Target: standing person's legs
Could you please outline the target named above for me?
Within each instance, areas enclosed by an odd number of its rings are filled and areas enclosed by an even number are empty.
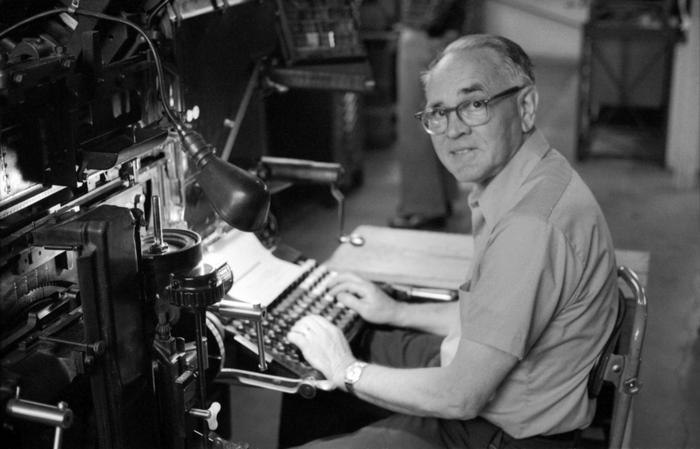
[[[449,213],[449,203],[456,189],[456,183],[439,161],[433,150],[429,136],[423,131],[414,114],[425,107],[423,88],[419,77],[434,57],[436,43],[425,32],[403,29],[399,38],[397,65],[397,81],[398,95],[397,114],[398,142],[397,154],[400,171],[400,199],[397,217],[391,221],[391,225],[397,227],[421,227],[421,219],[440,218],[444,219]],[[442,224],[438,222],[429,224]]]

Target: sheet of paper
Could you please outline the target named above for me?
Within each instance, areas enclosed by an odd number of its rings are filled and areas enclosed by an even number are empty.
[[[254,234],[233,230],[223,235],[220,239],[205,248],[204,261],[214,267],[218,267],[225,262],[229,264],[233,272],[234,282],[224,300],[229,299],[267,306],[279,296],[288,286],[302,275],[304,269],[299,265],[277,258],[266,248],[262,245]]]

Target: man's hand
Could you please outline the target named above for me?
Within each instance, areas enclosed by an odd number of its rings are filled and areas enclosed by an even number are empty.
[[[328,294],[335,297],[342,303],[359,313],[365,321],[376,324],[393,324],[400,305],[376,285],[373,283],[351,273],[342,273],[330,278],[328,285]]]
[[[305,359],[315,368],[322,372],[331,383],[333,388],[343,387],[345,370],[351,363],[355,361],[346,338],[340,329],[321,316],[315,315],[308,315],[298,320],[292,327],[287,336],[288,340],[300,349]]]

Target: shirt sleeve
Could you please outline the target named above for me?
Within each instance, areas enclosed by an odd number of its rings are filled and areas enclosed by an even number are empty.
[[[567,271],[571,270],[575,261],[573,253],[562,234],[537,216],[517,216],[503,219],[489,235],[485,248],[473,274],[469,299],[461,304],[462,337],[501,350],[522,360],[563,304],[565,293],[564,282]]]

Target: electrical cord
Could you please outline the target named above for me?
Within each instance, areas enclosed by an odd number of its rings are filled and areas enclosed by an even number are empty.
[[[153,42],[148,36],[144,30],[134,23],[125,19],[97,12],[81,9],[65,8],[57,8],[39,13],[29,17],[1,31],[0,32],[0,40],[16,29],[42,18],[63,13],[79,15],[104,20],[120,23],[129,27],[136,31],[143,39],[148,46],[153,56],[159,84],[158,89],[160,93],[159,97],[165,112],[171,122],[177,129],[180,134],[183,127],[181,122],[175,115],[167,103],[164,92],[165,78],[161,59]]]
[[[162,0],[159,4],[154,7],[150,13],[149,11],[146,21],[146,25],[150,25],[155,17],[159,12],[162,8],[163,8],[168,4],[170,0]]]

